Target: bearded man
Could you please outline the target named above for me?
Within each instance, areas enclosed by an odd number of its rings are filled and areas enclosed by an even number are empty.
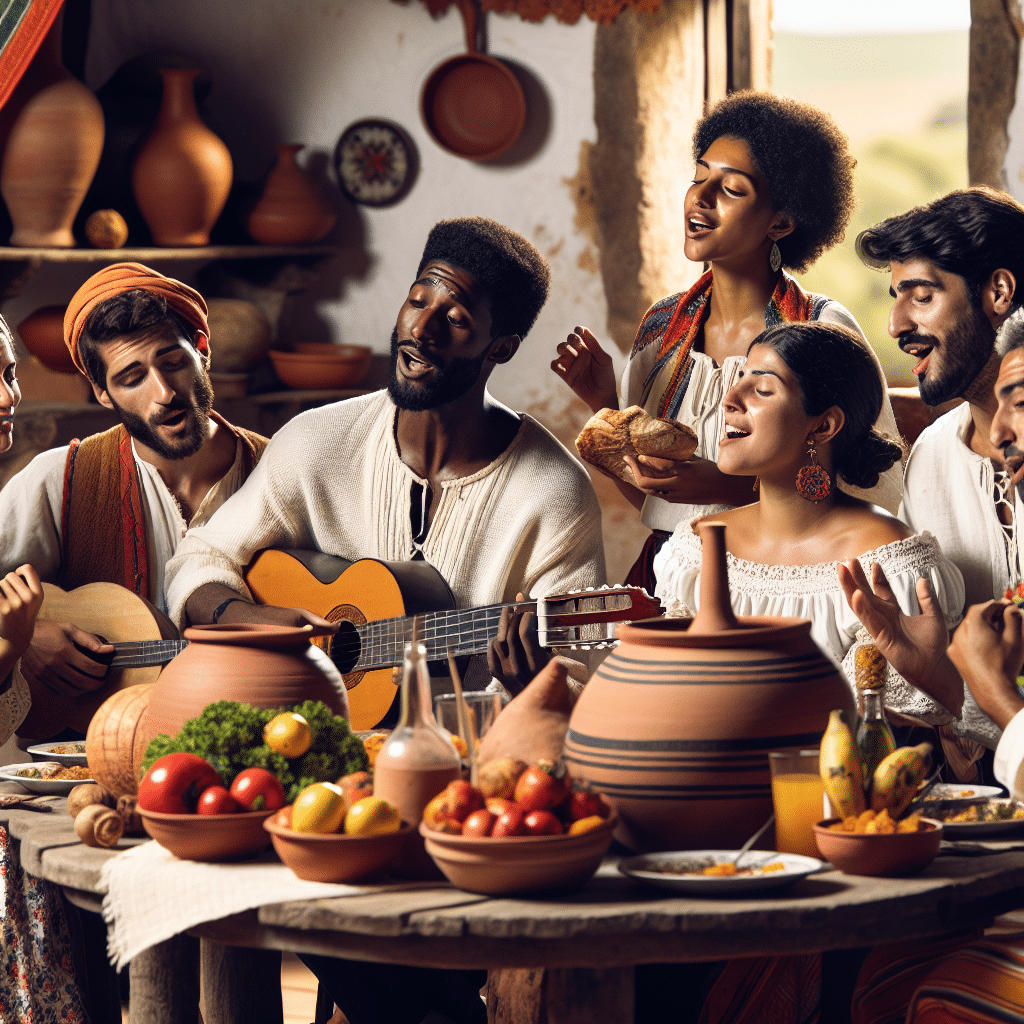
[[[118,413],[120,426],[38,455],[0,491],[0,566],[4,572],[29,561],[43,580],[70,589],[98,580],[119,583],[164,609],[164,566],[188,528],[205,522],[247,478],[267,443],[264,437],[232,426],[212,410],[213,393],[208,374],[210,344],[206,302],[194,289],[139,264],[121,262],[90,276],[70,301],[64,321],[65,341],[79,370],[89,378],[98,403]],[[72,624],[39,620],[22,662],[36,705],[77,696],[102,685],[106,669],[103,656],[113,648]],[[32,712],[20,734],[33,737]]]
[[[524,237],[484,217],[438,223],[431,231],[413,284],[401,307],[391,341],[391,374],[388,389],[300,414],[276,434],[248,483],[207,525],[190,531],[167,568],[169,613],[177,623],[323,621],[307,612],[252,604],[242,570],[263,548],[306,548],[350,559],[427,560],[447,582],[459,608],[511,602],[519,591],[534,595],[603,584],[605,575],[599,504],[585,469],[534,418],[501,405],[486,390],[491,371],[512,359],[546,299],[550,271],[542,257]],[[492,672],[513,691],[520,689],[544,663],[525,646],[505,658],[491,656]]]
[[[893,302],[888,331],[917,361],[912,371],[918,377],[921,397],[931,407],[961,397],[965,402],[939,418],[920,435],[907,462],[900,516],[914,532],[930,531],[963,574],[968,607],[1000,596],[1023,576],[1019,524],[1024,504],[1011,482],[1002,454],[989,438],[997,401],[993,388],[1001,362],[995,350],[996,333],[1024,299],[1024,208],[1007,194],[984,186],[954,192],[868,229],[857,240],[858,253],[868,266],[890,270]],[[1000,729],[982,712],[968,692],[957,734],[995,748]],[[981,752],[964,750],[968,758]]]

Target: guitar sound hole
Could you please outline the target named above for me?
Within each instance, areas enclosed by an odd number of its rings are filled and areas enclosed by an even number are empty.
[[[330,656],[335,665],[342,674],[346,674],[352,671],[358,661],[361,647],[359,635],[355,625],[347,620],[343,620],[330,645]]]

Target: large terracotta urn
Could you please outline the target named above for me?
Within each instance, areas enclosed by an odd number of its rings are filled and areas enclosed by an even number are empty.
[[[702,538],[701,607],[696,619],[661,619],[618,626],[619,645],[601,665],[581,695],[571,715],[564,756],[574,777],[587,781],[604,794],[620,813],[619,840],[638,852],[678,849],[735,849],[765,822],[772,811],[768,751],[817,747],[832,709],[854,710],[850,688],[832,661],[811,641],[809,620],[734,616],[729,599],[723,523],[698,523]]]
[[[197,717],[208,704],[224,700],[237,701],[265,708],[283,707],[319,699],[337,714],[348,716],[348,705],[343,679],[327,655],[309,643],[311,636],[323,635],[327,630],[255,624],[225,624],[186,629],[184,635],[191,643],[166,666],[152,687],[146,712],[139,727],[147,742],[160,733],[175,735],[186,720]]]
[[[318,241],[328,234],[336,222],[337,215],[315,184],[297,164],[296,155],[305,147],[297,144],[276,145],[277,161],[267,180],[261,197],[248,218],[247,229],[252,238],[260,243],[281,245],[310,243]]]
[[[25,247],[74,247],[72,225],[100,162],[104,139],[104,116],[99,102],[90,90],[66,70],[60,62],[60,18],[47,35],[25,78],[41,86],[23,104],[10,129],[0,165],[0,190],[13,223],[10,245]]]
[[[154,129],[141,148],[132,169],[132,188],[141,213],[153,236],[154,243],[161,246],[201,246],[209,243],[211,230],[226,203],[232,182],[232,162],[227,147],[201,120],[195,105],[194,80],[199,73],[199,69],[160,69],[163,85],[162,103]]]

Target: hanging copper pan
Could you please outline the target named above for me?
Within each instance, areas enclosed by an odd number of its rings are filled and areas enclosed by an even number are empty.
[[[468,53],[446,60],[435,68],[424,84],[421,96],[421,112],[426,127],[438,144],[455,155],[481,161],[493,158],[505,151],[517,140],[524,126],[526,110],[525,96],[517,79],[507,66],[479,50],[477,0],[457,0],[464,23]]]

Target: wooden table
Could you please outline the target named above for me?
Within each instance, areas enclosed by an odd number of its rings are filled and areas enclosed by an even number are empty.
[[[681,897],[640,886],[619,875],[609,863],[582,891],[557,899],[535,900],[482,897],[442,885],[416,890],[276,904],[199,927],[192,933],[224,945],[327,954],[355,959],[432,967],[503,968],[546,968],[548,1021],[628,1022],[632,1020],[633,966],[641,963],[692,962],[734,957],[834,950],[931,935],[956,928],[987,924],[998,914],[1024,905],[1024,852],[1014,851],[978,856],[940,856],[927,870],[912,879],[859,878],[832,871],[810,877],[772,897],[716,900]],[[93,911],[101,905],[96,889],[102,864],[115,853],[78,845],[66,815],[5,811],[12,835],[20,839],[24,869],[63,886],[74,903]]]

